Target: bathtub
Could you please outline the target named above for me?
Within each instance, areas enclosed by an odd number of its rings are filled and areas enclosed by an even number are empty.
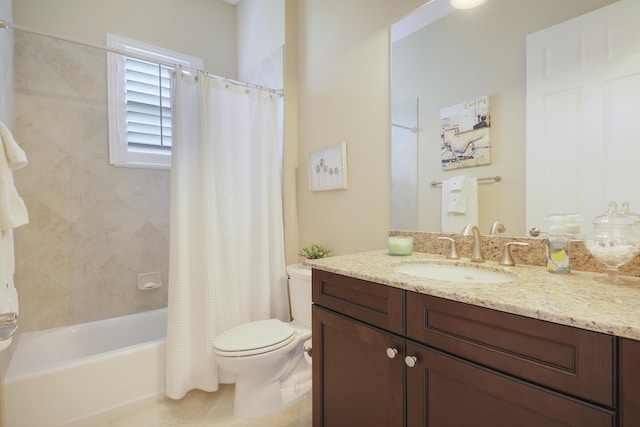
[[[16,348],[4,379],[5,392],[6,426],[11,427],[45,427],[61,426],[143,400],[160,399],[164,394],[166,325],[166,308],[76,325],[24,333],[18,338]]]

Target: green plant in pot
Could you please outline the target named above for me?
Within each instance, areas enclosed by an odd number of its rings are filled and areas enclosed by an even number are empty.
[[[332,253],[330,249],[320,244],[312,244],[304,247],[299,250],[298,255],[306,259],[317,259],[331,256]]]

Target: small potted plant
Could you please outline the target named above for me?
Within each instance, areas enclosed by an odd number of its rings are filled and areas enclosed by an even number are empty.
[[[332,251],[328,248],[320,244],[312,244],[304,247],[299,250],[298,255],[306,259],[317,259],[331,256]]]

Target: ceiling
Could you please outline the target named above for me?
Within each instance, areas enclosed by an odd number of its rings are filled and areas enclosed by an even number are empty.
[[[399,40],[428,25],[442,18],[455,10],[447,0],[431,0],[431,1],[403,19],[391,26],[391,36],[392,42]]]

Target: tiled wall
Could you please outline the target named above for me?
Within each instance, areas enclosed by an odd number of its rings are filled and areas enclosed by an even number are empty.
[[[481,236],[481,244],[485,260],[500,261],[503,253],[505,243],[514,241],[530,243],[530,246],[512,248],[512,256],[516,264],[522,264],[540,266],[546,266],[546,240],[542,238],[514,237],[499,235],[488,236]],[[461,258],[469,258],[472,252],[473,244],[473,236],[466,237],[459,234],[432,232],[418,232],[391,230],[389,235],[405,235],[412,236],[414,240],[414,251],[419,252],[447,255],[450,245],[450,241],[437,239],[440,235],[452,238],[456,241],[457,250]],[[604,266],[590,255],[584,245],[583,241],[577,240],[571,240],[571,252],[570,265],[573,270],[596,272],[604,272]],[[640,276],[640,255],[620,268],[620,274],[635,276]]]
[[[23,332],[100,319],[166,306],[169,239],[169,171],[111,167],[108,158],[108,133],[106,89],[106,58],[104,52],[40,36],[17,32],[15,36],[15,137],[27,154],[30,165],[14,173],[16,185],[29,210],[30,224],[16,229],[16,280],[21,306],[21,328]],[[142,292],[137,289],[137,274],[159,270],[163,277],[163,288]]]

